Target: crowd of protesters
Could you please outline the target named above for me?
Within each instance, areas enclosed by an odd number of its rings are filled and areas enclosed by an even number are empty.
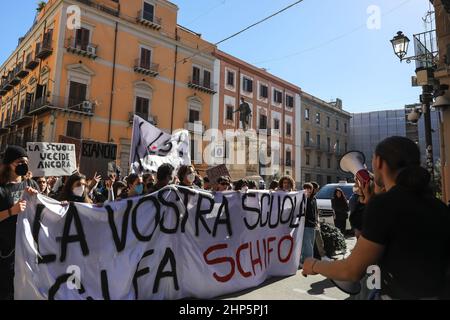
[[[319,216],[315,197],[320,187],[316,182],[307,182],[302,187],[307,198],[305,221],[300,263],[305,275],[321,274],[337,280],[359,280],[369,264],[379,263],[399,278],[389,280],[395,290],[387,291],[384,296],[405,297],[422,297],[419,288],[429,297],[436,297],[438,292],[433,289],[439,286],[445,267],[439,263],[447,260],[450,250],[447,230],[435,231],[423,238],[423,243],[407,239],[407,233],[422,233],[449,226],[448,209],[429,194],[427,187],[429,178],[418,164],[420,160],[418,150],[406,140],[396,137],[380,143],[376,151],[378,171],[374,175],[376,193],[385,193],[384,197],[373,196],[374,190],[369,191],[368,187],[355,184],[354,193],[348,202],[343,191],[337,188],[331,200],[336,226],[344,234],[349,211],[351,225],[359,241],[351,256],[343,262],[330,262],[331,258],[326,256],[320,230]],[[35,194],[39,193],[65,203],[76,202],[98,204],[151,194],[169,185],[178,185],[183,187],[213,192],[240,191],[266,189],[264,182],[244,179],[234,181],[228,176],[222,176],[213,181],[201,176],[194,166],[184,165],[177,169],[167,163],[160,166],[156,172],[148,171],[141,174],[132,173],[125,177],[120,176],[120,172],[109,173],[106,178],[96,174],[91,178],[77,172],[65,177],[33,177],[29,171],[27,153],[22,147],[9,145],[0,164],[0,299],[13,299],[15,234],[17,215],[26,210],[27,202],[21,198],[24,192]],[[427,257],[414,270],[430,270],[430,274],[424,278],[435,287],[422,282],[413,289],[398,272],[404,261],[409,261],[405,254],[413,254],[413,249],[404,247],[406,241],[413,241],[421,257]],[[271,191],[292,192],[296,190],[295,181],[289,176],[284,176],[277,180],[272,181],[267,189]],[[403,262],[394,262],[391,250],[400,256]],[[429,217],[424,217],[424,208],[433,208]],[[402,231],[400,224],[403,219],[409,229]],[[389,200],[392,209],[383,208]],[[411,288],[410,294],[403,292],[404,288]],[[313,259],[318,255],[323,262]],[[396,237],[396,233],[401,234],[404,238]],[[428,267],[438,268],[432,272]],[[438,225],[429,223],[438,220]],[[385,221],[379,221],[380,214]],[[401,202],[393,204],[396,199]],[[402,202],[407,211],[401,207]]]

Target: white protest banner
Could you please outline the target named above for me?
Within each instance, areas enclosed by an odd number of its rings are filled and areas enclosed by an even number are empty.
[[[70,176],[77,168],[75,145],[71,144],[38,142],[27,142],[27,152],[29,160],[29,168],[33,175],[37,177],[48,176]]]
[[[289,193],[264,191],[246,192],[230,192],[211,194],[181,187],[170,186],[150,195],[110,203],[103,207],[74,203],[64,207],[57,202],[42,195],[34,196],[27,195],[27,210],[18,216],[15,263],[15,299],[174,299],[191,298],[208,299],[254,287],[273,276],[288,276],[296,274],[299,265],[304,225],[305,196],[302,191]]]
[[[182,165],[191,165],[190,152],[190,145],[189,134],[187,130],[180,130],[176,131],[171,135],[162,131],[140,117],[135,115],[134,117],[132,139],[130,156],[131,172],[138,173],[147,170],[157,171],[158,167],[164,163],[170,163],[176,168]]]

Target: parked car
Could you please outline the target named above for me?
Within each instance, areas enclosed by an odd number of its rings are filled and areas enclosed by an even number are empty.
[[[328,184],[322,187],[319,191],[316,196],[319,215],[319,220],[322,224],[324,222],[329,224],[334,225],[334,219],[333,214],[334,214],[331,203],[332,198],[336,189],[338,188],[342,189],[348,201],[353,193],[353,189],[354,183],[347,183],[346,181],[332,184]],[[350,230],[351,228],[350,224],[347,218],[347,223],[346,230]]]

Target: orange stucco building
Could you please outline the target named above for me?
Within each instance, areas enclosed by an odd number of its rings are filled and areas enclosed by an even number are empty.
[[[130,120],[135,113],[156,124],[159,128],[169,131],[180,128],[193,129],[193,122],[201,120],[204,125],[201,130],[207,129],[211,122],[210,110],[215,92],[213,45],[203,40],[200,35],[177,25],[177,6],[165,0],[127,0],[125,4],[116,0],[50,0],[37,17],[31,29],[19,42],[18,46],[0,68],[0,88],[1,110],[0,141],[3,149],[8,144],[24,144],[28,141],[57,141],[61,135],[77,138],[116,143],[118,147],[118,162],[126,172],[128,166],[132,126]],[[72,28],[75,17],[72,5],[80,7],[81,29]]]

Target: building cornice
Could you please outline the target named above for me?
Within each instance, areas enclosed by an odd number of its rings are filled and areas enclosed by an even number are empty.
[[[280,78],[246,62],[222,51],[217,49],[213,53],[218,59],[226,62],[233,65],[238,65],[241,69],[265,79],[270,79],[270,81],[293,92],[294,93],[301,94],[302,90],[301,88]]]

